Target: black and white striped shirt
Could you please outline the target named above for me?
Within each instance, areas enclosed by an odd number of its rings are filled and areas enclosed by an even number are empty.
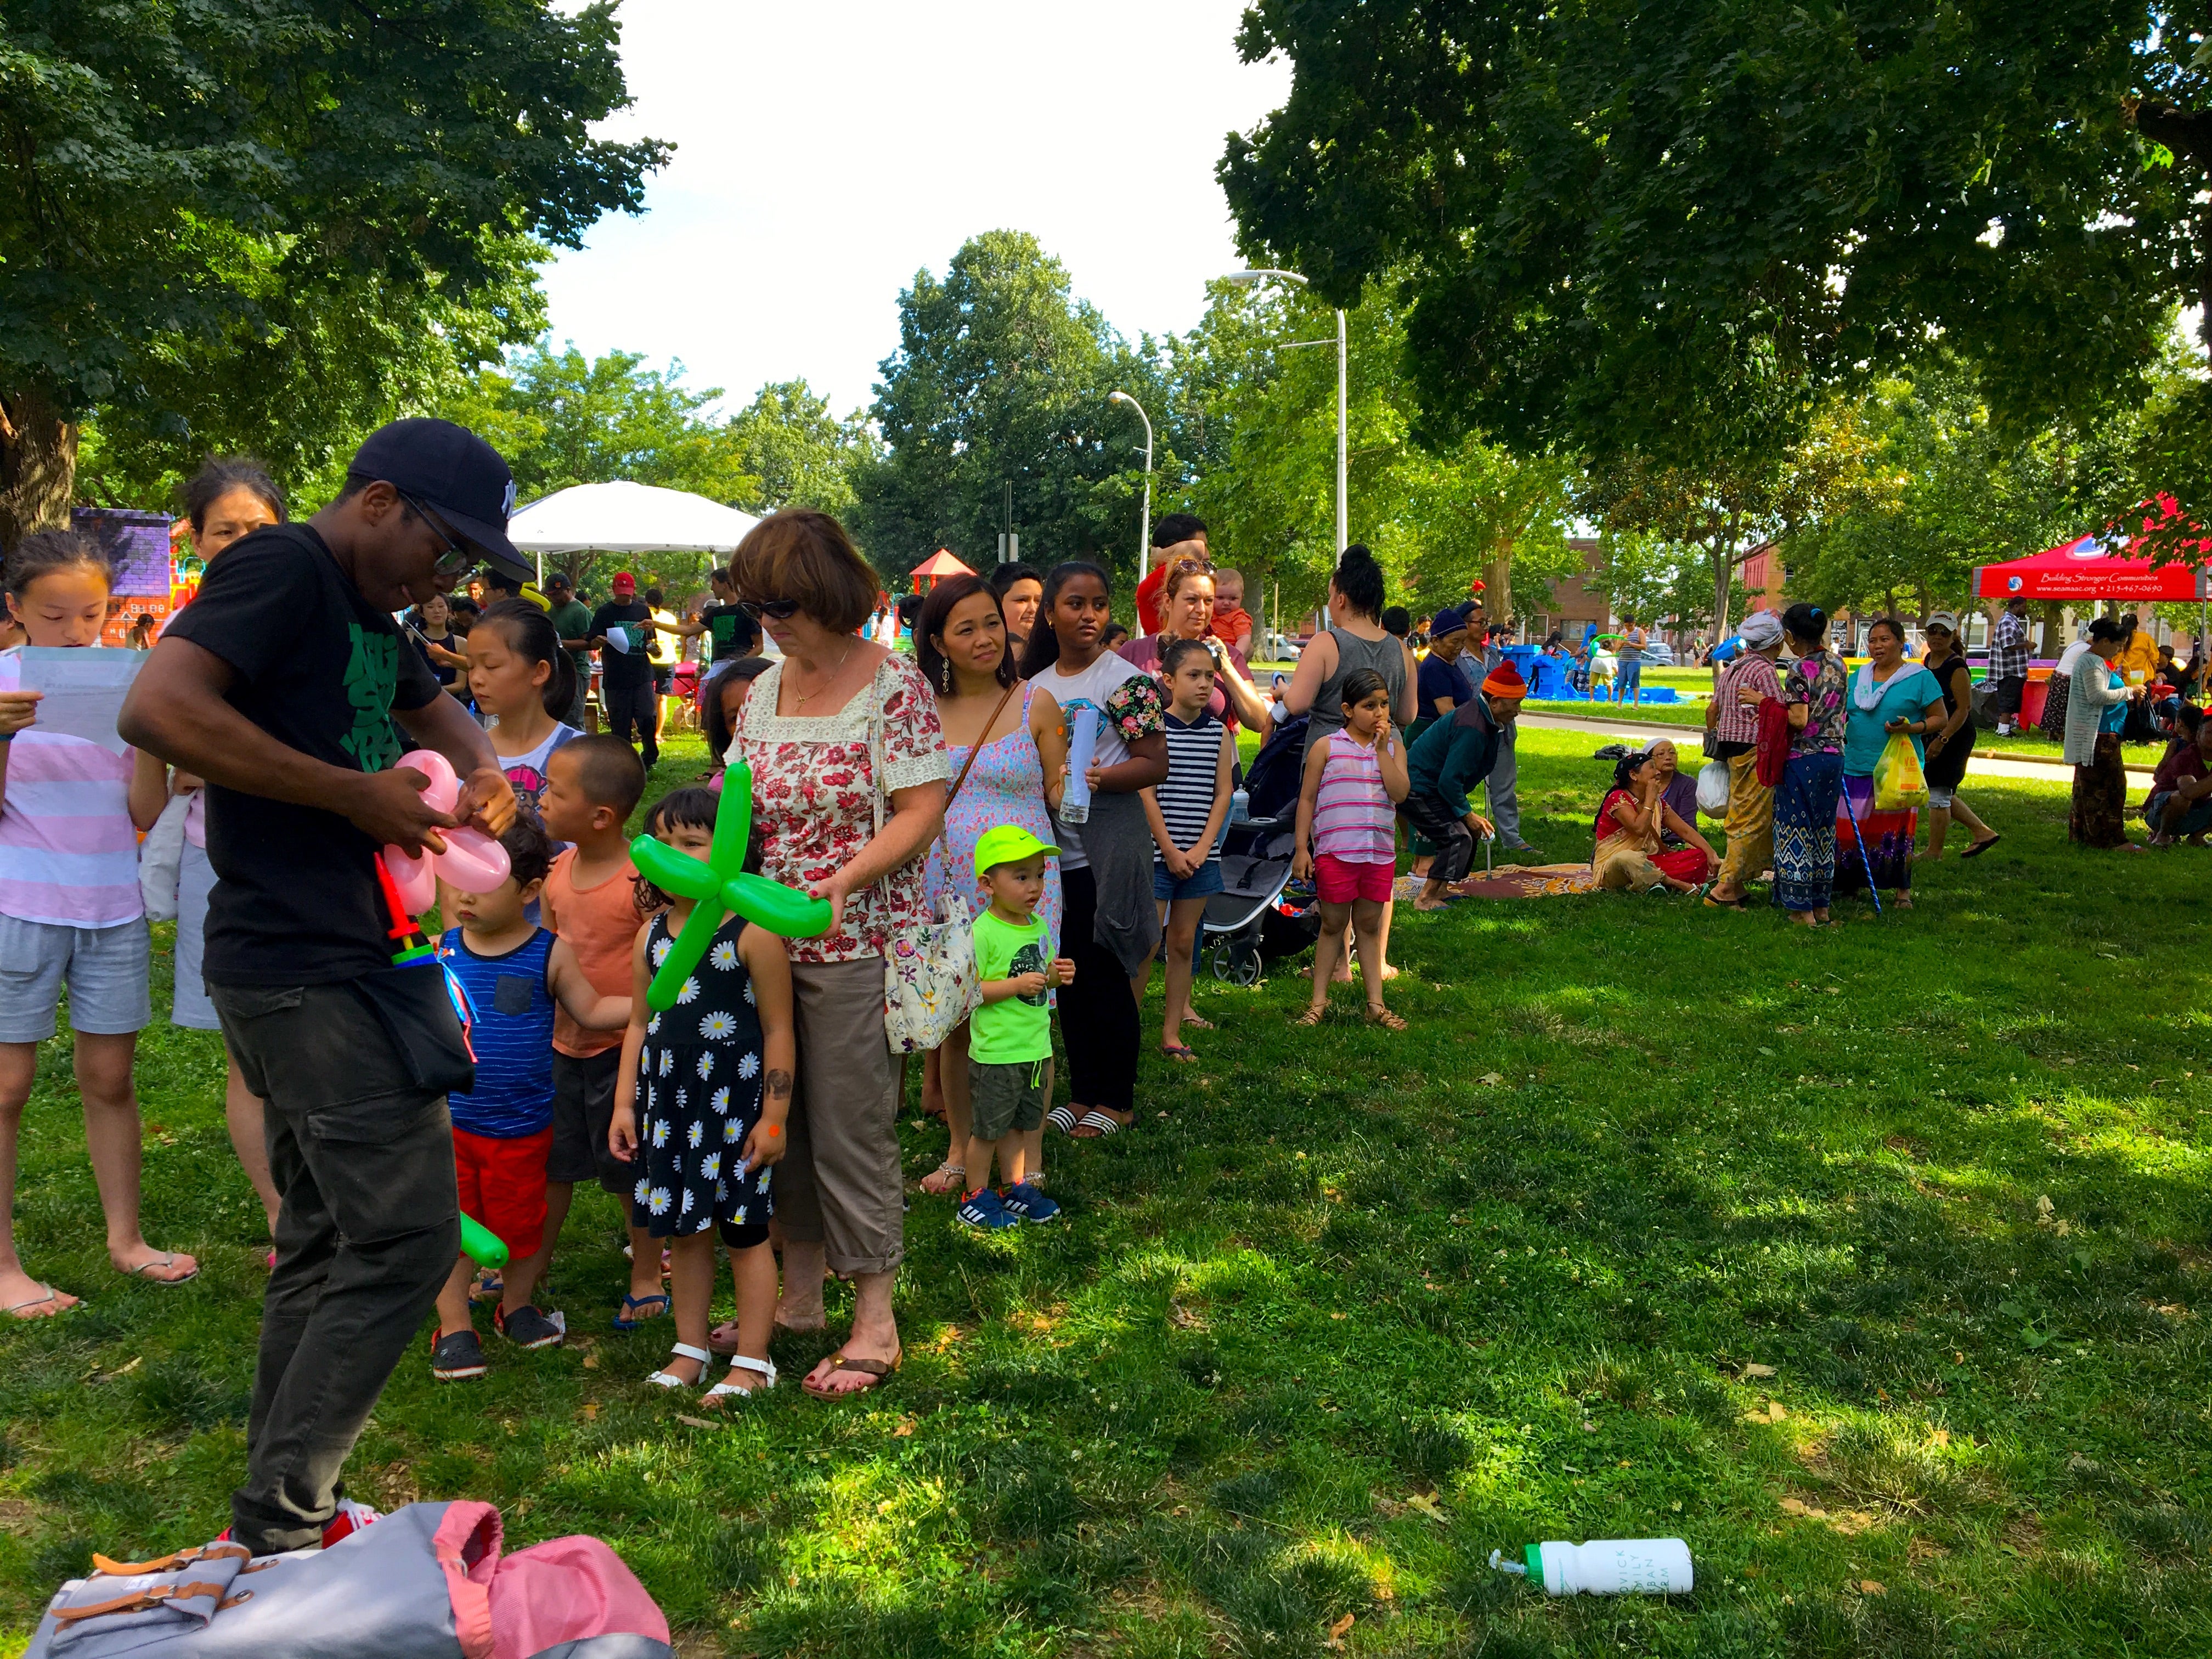
[[[1169,776],[1153,791],[1163,820],[1176,846],[1188,848],[1200,836],[1213,809],[1224,731],[1222,721],[1210,713],[1202,714],[1195,723],[1186,724],[1170,711],[1164,715],[1170,763]],[[1218,837],[1208,858],[1219,858]]]

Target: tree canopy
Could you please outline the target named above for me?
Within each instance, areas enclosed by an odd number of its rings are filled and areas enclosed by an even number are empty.
[[[793,507],[811,507],[844,519],[856,504],[852,478],[857,467],[877,457],[877,447],[864,419],[858,414],[841,421],[833,416],[829,403],[801,380],[763,385],[750,404],[731,418],[725,430],[736,465],[754,482],[749,495],[736,504],[763,514]]]
[[[856,521],[863,544],[885,578],[900,586],[912,566],[942,544],[972,564],[994,559],[1008,482],[1013,486],[1015,526],[1028,558],[1098,557],[1133,570],[1142,486],[1141,428],[1107,397],[1116,387],[1130,391],[1158,422],[1166,392],[1145,356],[1129,347],[1091,305],[1073,296],[1066,270],[1026,233],[999,229],[970,238],[954,256],[941,280],[925,269],[900,296],[900,348],[884,362],[872,412],[886,449],[858,469]],[[1174,456],[1156,447],[1155,466],[1172,471]]]
[[[1814,8],[1715,0],[1577,0],[1534,5],[1406,0],[1254,0],[1239,40],[1248,61],[1279,52],[1296,69],[1286,105],[1230,146],[1218,169],[1247,246],[1303,272],[1323,297],[1347,305],[1385,271],[1401,272],[1413,370],[1431,435],[1479,429],[1521,448],[1559,447],[1606,463],[1631,456],[1683,473],[1775,462],[1804,437],[1830,389],[1863,386],[1937,337],[1977,369],[1990,408],[2008,423],[2139,397],[2177,295],[2194,295],[2209,246],[2194,204],[2212,148],[2180,167],[2142,100],[2189,108],[2206,102],[2193,17],[2160,17],[2116,0],[1969,0],[1933,8],[1912,0],[1837,0]]]
[[[386,398],[417,376],[536,332],[537,307],[517,283],[533,241],[573,246],[602,213],[639,208],[645,173],[665,158],[665,145],[595,139],[589,127],[626,104],[611,3],[562,9],[543,0],[444,0],[398,15],[325,0],[0,0],[0,126],[10,162],[0,171],[0,544],[67,511],[79,418],[99,407],[112,422],[192,446],[298,431],[301,464],[359,416],[391,362]],[[341,363],[335,389],[308,370]],[[246,374],[257,362],[281,371],[258,382]]]

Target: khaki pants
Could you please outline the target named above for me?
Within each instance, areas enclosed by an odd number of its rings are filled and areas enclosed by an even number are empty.
[[[792,963],[798,1070],[788,1123],[789,1150],[775,1173],[776,1216],[787,1238],[801,1243],[823,1243],[828,1267],[847,1275],[895,1271],[902,1260],[903,1187],[896,1126],[897,1066],[893,1063],[884,1030],[884,965],[881,957],[835,963]]]
[[[1774,790],[1757,781],[1755,750],[1729,757],[1730,793],[1725,827],[1728,845],[1716,885],[1739,893],[1770,866],[1772,855]]]

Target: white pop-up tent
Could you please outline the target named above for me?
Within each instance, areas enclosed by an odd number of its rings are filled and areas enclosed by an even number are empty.
[[[693,493],[625,481],[571,486],[516,510],[508,523],[508,537],[519,550],[538,556],[542,580],[544,555],[583,551],[619,552],[702,551],[727,555],[760,520]]]

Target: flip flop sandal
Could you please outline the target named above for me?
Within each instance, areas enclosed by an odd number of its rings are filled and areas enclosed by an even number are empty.
[[[878,1388],[902,1365],[903,1353],[902,1349],[889,1362],[849,1357],[840,1352],[829,1356],[832,1370],[852,1370],[872,1379],[860,1388],[850,1390],[834,1390],[817,1388],[807,1381],[801,1381],[802,1391],[814,1398],[831,1401],[863,1395]]]
[[[1079,1121],[1079,1116],[1072,1105],[1063,1103],[1054,1107],[1045,1114],[1044,1121],[1047,1126],[1064,1133],[1072,1132]]]
[[[2003,839],[2002,833],[1996,833],[1984,840],[1972,844],[1960,854],[1962,859],[1971,859],[1978,855]]]
[[[627,1334],[637,1330],[650,1320],[667,1315],[671,1307],[667,1294],[656,1292],[640,1297],[624,1295],[620,1310],[612,1321],[612,1327],[617,1332]],[[659,1307],[650,1313],[638,1315],[635,1310],[649,1304],[658,1304]]]
[[[918,1184],[921,1192],[933,1195],[957,1194],[964,1190],[964,1165],[946,1159],[929,1175],[922,1177]],[[951,1184],[932,1185],[935,1182],[947,1182]]]
[[[1179,1044],[1171,1046],[1162,1045],[1160,1051],[1165,1057],[1179,1063],[1187,1063],[1194,1061],[1198,1058],[1194,1050],[1187,1046]]]
[[[776,1387],[779,1373],[772,1361],[738,1355],[733,1355],[730,1369],[732,1372],[743,1369],[755,1373],[764,1379],[750,1389],[740,1387],[726,1379],[716,1383],[702,1396],[702,1405],[713,1406],[722,1397],[732,1395],[745,1396],[766,1392]]]
[[[1217,1028],[1215,1023],[1203,1018],[1193,1013],[1187,1013],[1184,1018],[1184,1024],[1196,1029],[1211,1030]]]
[[[689,1381],[677,1377],[664,1370],[656,1370],[645,1379],[647,1383],[665,1389],[687,1389],[696,1386],[696,1380]],[[702,1377],[713,1358],[707,1351],[682,1342],[672,1345],[672,1353],[676,1356],[694,1359],[702,1366]]]
[[[186,1283],[198,1276],[199,1267],[196,1264],[191,1271],[173,1278],[153,1278],[149,1276],[153,1270],[170,1268],[176,1265],[177,1256],[172,1252],[141,1263],[124,1273],[125,1277],[141,1279],[149,1283],[164,1286],[171,1286]]]
[[[1093,1109],[1085,1112],[1078,1121],[1076,1129],[1089,1129],[1094,1132],[1091,1136],[1075,1135],[1079,1139],[1103,1139],[1121,1132],[1126,1126],[1103,1110]]]
[[[58,1292],[50,1285],[40,1285],[41,1294],[0,1309],[0,1314],[21,1321],[51,1316],[26,1314],[25,1310],[58,1302]],[[82,1306],[83,1303],[81,1297],[71,1307]],[[70,1310],[65,1308],[58,1310],[64,1313]]]

